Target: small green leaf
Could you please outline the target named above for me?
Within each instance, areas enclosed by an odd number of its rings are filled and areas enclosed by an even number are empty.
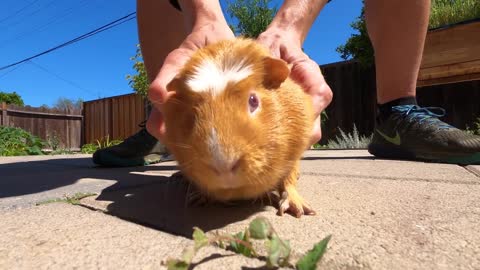
[[[236,253],[241,254],[247,257],[252,257],[252,255],[253,251],[248,247],[242,244],[235,241],[231,241],[230,246],[233,252],[234,251]],[[246,231],[244,232],[240,232],[234,235],[233,237],[240,240],[244,241],[248,243],[251,243],[247,232]]]
[[[185,248],[182,255],[183,261],[190,263],[192,261],[195,254],[196,253],[196,249],[193,247],[189,247]]]
[[[299,260],[296,265],[296,268],[300,270],[311,270],[316,269],[317,264],[320,260],[325,252],[329,241],[330,241],[332,235],[328,235],[327,237],[322,240],[318,243]]]
[[[249,227],[249,231],[252,238],[257,239],[265,239],[271,235],[272,233],[272,229],[270,224],[266,218],[262,217],[257,217],[250,223]]]
[[[197,250],[207,245],[208,245],[209,241],[207,236],[206,235],[200,228],[196,227],[194,227],[194,231],[192,237],[195,243],[195,250]]]
[[[290,245],[288,241],[283,241],[277,236],[275,235],[266,241],[267,257],[267,267],[287,266],[289,262],[288,262],[290,255],[291,250]]]
[[[170,270],[187,270],[189,266],[189,263],[186,262],[181,260],[176,259],[172,259],[167,261],[167,269]]]

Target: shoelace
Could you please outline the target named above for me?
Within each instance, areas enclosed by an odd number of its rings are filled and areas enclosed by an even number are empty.
[[[448,129],[453,127],[443,122],[437,118],[445,116],[445,109],[438,107],[422,107],[415,105],[402,105],[400,106],[393,106],[392,109],[393,112],[399,112],[408,119],[413,120],[418,120],[419,123],[426,122],[430,124],[436,123],[440,129]]]

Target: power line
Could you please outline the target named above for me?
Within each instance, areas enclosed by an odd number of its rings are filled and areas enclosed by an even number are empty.
[[[55,73],[49,70],[43,66],[31,60],[29,60],[28,63],[29,63],[41,70],[49,74],[66,83],[74,87],[90,94],[96,95],[95,94],[95,92],[87,89],[83,87],[76,83],[66,79]]]
[[[10,15],[8,15],[5,17],[1,19],[0,18],[0,23],[1,23],[17,15],[35,3],[39,1],[40,0],[35,0],[31,2],[21,8]]]
[[[21,33],[10,39],[9,39],[2,41],[3,45],[0,45],[0,49],[6,46],[10,42],[12,42],[23,39],[25,37],[33,33],[37,34],[43,31],[49,27],[47,26],[53,25],[51,24],[57,23],[67,17],[75,11],[91,3],[91,1],[87,0],[83,0],[78,6],[74,6],[66,9],[61,16],[56,16],[56,15],[49,18],[50,20],[46,23],[28,31]]]
[[[107,30],[127,22],[136,18],[136,11],[129,14],[113,21],[98,28],[80,36],[56,46],[47,50],[32,56],[16,62],[8,65],[6,65],[0,68],[0,71],[7,69],[26,62],[41,56],[52,52],[59,49],[75,43],[79,41],[90,37]]]

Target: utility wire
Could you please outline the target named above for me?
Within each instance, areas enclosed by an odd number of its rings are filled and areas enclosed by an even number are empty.
[[[34,4],[35,3],[39,1],[40,0],[35,0],[31,2],[21,8],[10,15],[7,16],[1,19],[0,18],[0,23],[1,23],[17,15],[27,8]]]
[[[72,44],[84,39],[92,36],[127,22],[136,18],[136,11],[129,14],[111,22],[80,36],[56,46],[47,50],[32,56],[24,59],[17,62],[0,67],[0,71],[13,67],[31,60],[54,51]]]
[[[95,94],[95,92],[91,90],[89,90],[83,87],[76,83],[66,79],[53,72],[49,70],[43,66],[31,60],[29,60],[28,63],[29,63],[41,70],[49,74],[66,83],[74,87],[90,94],[96,95]]]

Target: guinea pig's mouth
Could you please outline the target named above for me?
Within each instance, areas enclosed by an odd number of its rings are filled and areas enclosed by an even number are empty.
[[[214,180],[216,185],[215,186],[219,189],[235,189],[244,187],[245,185],[238,176],[233,173],[225,173],[220,175],[216,176]]]

